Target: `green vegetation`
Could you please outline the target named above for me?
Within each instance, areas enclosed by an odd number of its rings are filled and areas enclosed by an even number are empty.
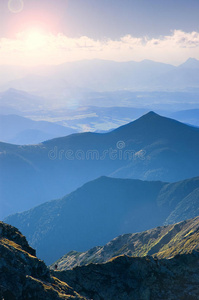
[[[71,252],[67,254],[56,262],[60,270],[65,270],[73,268],[79,265],[87,265],[91,263],[104,263],[115,257],[126,255],[134,257],[141,257],[149,255],[159,258],[170,258],[175,256],[178,254],[186,254],[190,253],[194,250],[199,251],[199,217],[171,225],[159,227],[139,233],[122,235],[111,241],[103,247],[97,247],[83,253],[74,252],[75,255],[71,255]]]

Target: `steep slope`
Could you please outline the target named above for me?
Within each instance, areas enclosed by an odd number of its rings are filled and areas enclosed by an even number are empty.
[[[34,146],[16,146],[0,143],[0,162],[1,172],[0,176],[1,210],[2,208],[0,217],[4,217],[9,214],[22,211],[32,207],[50,199],[58,198],[75,189],[84,183],[103,175],[124,178],[135,178],[147,180],[178,181],[198,175],[199,165],[199,130],[181,123],[174,120],[162,117],[152,112],[150,112],[137,120],[106,134],[89,133],[75,134],[66,137],[54,139]]]
[[[56,275],[62,280],[66,282],[79,292],[81,294],[94,300],[108,300],[124,300],[128,299],[145,300],[151,299],[162,300],[197,300],[199,297],[199,252],[194,252],[191,254],[183,255],[179,255],[169,260],[166,259],[158,260],[151,257],[139,258],[124,256],[120,256],[104,264],[91,264],[87,266],[73,268],[73,270],[56,272]]]
[[[6,300],[13,300],[44,299],[52,300],[57,299],[86,299],[81,297],[71,288],[66,284],[50,274],[49,271],[43,261],[39,260],[35,255],[35,250],[30,247],[29,246],[24,236],[15,228],[1,222],[0,223],[0,251],[1,255],[0,260],[0,298]]]
[[[190,253],[194,250],[199,251],[199,217],[171,225],[156,228],[139,233],[127,234],[122,235],[112,240],[104,246],[95,247],[85,252],[71,251],[62,257],[51,266],[54,270],[55,263],[57,265],[59,270],[64,270],[71,269],[77,266],[81,266],[93,263],[103,263],[119,255],[138,256],[140,257],[150,255],[160,258],[170,258],[180,253],[181,254]]]
[[[199,177],[176,183],[170,184],[159,182],[152,182],[128,179],[120,179],[104,177],[98,179],[90,182],[63,198],[45,203],[21,214],[12,215],[5,219],[6,222],[15,226],[21,230],[26,236],[31,245],[36,248],[39,256],[49,264],[68,252],[72,250],[81,251],[85,251],[95,246],[103,245],[119,235],[131,232],[138,232],[163,225],[167,218],[186,197],[191,193],[198,190],[199,182]],[[197,216],[197,211],[193,211],[191,217]],[[183,210],[183,218],[186,216]],[[168,193],[171,197],[166,196]],[[171,199],[173,201],[171,206]]]
[[[167,218],[165,224],[168,224],[179,221],[183,219],[189,218],[195,215],[199,215],[199,188],[195,189],[178,203],[174,210],[173,210]]]
[[[177,222],[199,215],[199,181],[197,176],[196,178],[188,179],[187,180],[165,185],[159,194],[157,200],[159,204],[163,209],[169,206],[170,212],[165,223],[166,224]]]

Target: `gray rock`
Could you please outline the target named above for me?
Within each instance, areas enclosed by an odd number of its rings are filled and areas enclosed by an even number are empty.
[[[199,253],[195,251],[194,253],[179,255],[171,259],[164,259],[158,260],[151,257],[135,258],[137,257],[120,256],[104,264],[91,264],[87,266],[77,267],[72,270],[55,272],[57,277],[66,282],[81,294],[94,300],[160,300],[195,300],[199,299]]]
[[[68,299],[85,299],[77,294],[71,287],[51,275],[48,269],[43,261],[39,260],[36,256],[35,250],[30,247],[27,242],[25,237],[15,228],[9,225],[0,222],[0,300],[45,300]]]

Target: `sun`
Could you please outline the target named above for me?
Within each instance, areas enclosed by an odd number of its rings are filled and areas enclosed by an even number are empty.
[[[26,37],[25,41],[26,43],[26,47],[30,50],[35,50],[41,48],[45,45],[45,35],[43,31],[39,29],[32,29],[26,32]]]

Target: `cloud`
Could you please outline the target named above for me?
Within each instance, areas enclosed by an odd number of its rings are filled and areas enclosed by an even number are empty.
[[[86,36],[82,36],[78,38],[70,38],[60,33],[56,35],[50,34],[40,34],[32,36],[26,32],[22,32],[17,35],[15,39],[10,39],[4,38],[0,39],[0,64],[20,64],[24,65],[47,64],[57,64],[65,62],[86,59],[92,59],[96,58],[103,59],[108,59],[118,61],[125,61],[132,60],[139,61],[145,59],[151,59],[157,61],[161,61],[166,63],[179,64],[191,57],[199,58],[199,32],[186,32],[179,30],[173,30],[170,35],[164,36],[160,36],[159,38],[135,37],[128,35],[124,36],[117,40],[113,40],[106,38],[102,40],[95,40]]]

